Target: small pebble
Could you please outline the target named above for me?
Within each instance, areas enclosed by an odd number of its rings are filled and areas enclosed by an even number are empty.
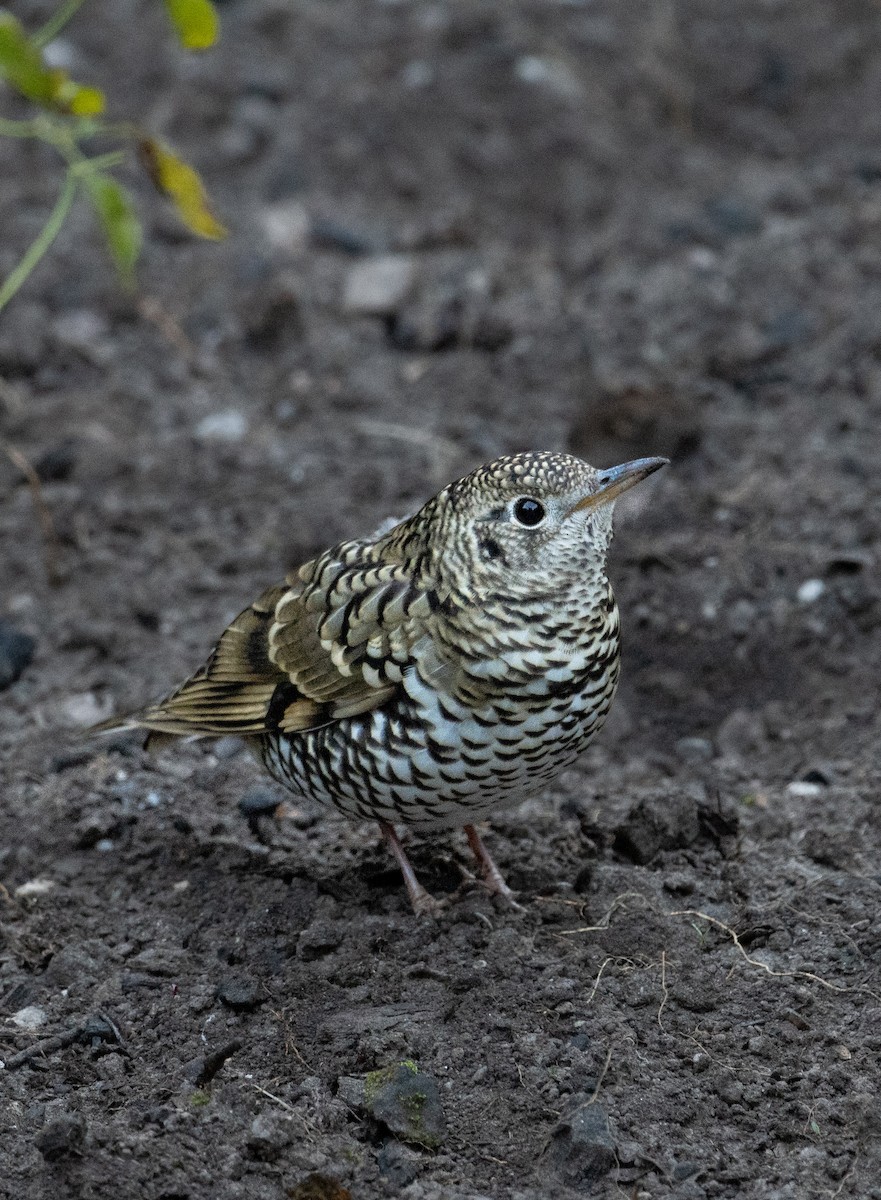
[[[792,782],[787,785],[786,791],[789,796],[796,798],[802,798],[806,799],[820,797],[823,793],[823,788],[821,784],[801,780]]]
[[[799,603],[804,605],[808,605],[813,603],[823,595],[826,589],[825,583],[821,579],[813,578],[805,581],[800,585],[797,591],[796,596]]]
[[[22,899],[31,898],[46,894],[56,887],[56,883],[54,880],[42,877],[27,881],[19,886],[15,889],[15,897]]]
[[[282,802],[280,795],[271,789],[267,788],[256,787],[245,793],[238,802],[238,807],[241,814],[248,818],[263,815],[274,815]]]
[[[291,253],[299,252],[305,248],[311,233],[312,223],[309,213],[299,201],[291,200],[284,200],[265,206],[261,211],[258,218],[266,239],[274,249]]]
[[[257,1008],[264,998],[261,994],[261,990],[256,980],[242,976],[231,976],[221,981],[217,988],[216,994],[218,999],[228,1007],[237,1012],[243,1012],[252,1011]]]
[[[713,756],[714,751],[712,743],[706,739],[698,737],[684,737],[677,740],[675,747],[678,755],[683,761],[694,762],[709,761]]]
[[[69,696],[61,705],[61,712],[66,721],[77,726],[90,726],[105,720],[110,717],[113,707],[113,698],[108,695],[102,700],[93,692],[86,692]]]
[[[198,422],[195,428],[195,434],[198,439],[233,442],[241,441],[247,433],[248,425],[246,417],[239,410],[228,410],[221,412],[207,415]]]
[[[213,752],[216,757],[221,760],[231,759],[241,753],[245,748],[246,744],[242,738],[227,735],[218,739],[213,746]]]
[[[414,282],[416,271],[413,259],[404,255],[377,255],[358,262],[349,269],[344,288],[343,307],[347,312],[378,316],[388,316],[395,312],[409,292]]]
[[[558,59],[529,55],[523,55],[514,64],[514,74],[521,82],[546,88],[561,97],[573,98],[582,94],[584,89],[581,81],[566,63]]]
[[[75,310],[63,314],[55,320],[52,327],[56,339],[67,347],[83,351],[89,350],[108,333],[107,323],[99,314],[90,310]]]
[[[12,1014],[10,1020],[20,1028],[31,1031],[35,1030],[45,1022],[47,1017],[46,1011],[37,1006],[30,1005],[23,1008]]]

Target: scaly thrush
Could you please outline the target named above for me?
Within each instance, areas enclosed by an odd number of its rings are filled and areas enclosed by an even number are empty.
[[[514,901],[473,823],[546,783],[575,758],[604,723],[617,686],[620,653],[619,616],[605,568],[615,498],[668,462],[656,456],[600,471],[569,455],[536,451],[499,458],[446,487],[413,516],[378,537],[342,542],[268,589],[227,628],[205,665],[166,698],[117,723],[171,736],[239,735],[248,741],[272,776],[294,792],[309,795],[353,818],[377,819],[398,861],[415,911],[434,911],[436,903],[418,881],[392,825],[400,823],[420,828],[463,825],[490,890]]]

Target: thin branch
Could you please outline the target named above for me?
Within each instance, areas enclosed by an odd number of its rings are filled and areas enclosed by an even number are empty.
[[[58,586],[61,580],[57,565],[58,559],[58,539],[51,513],[43,494],[41,481],[34,467],[24,454],[15,446],[5,441],[0,441],[0,447],[12,463],[24,476],[30,489],[33,505],[42,534],[42,544],[47,581],[52,588]]]
[[[42,122],[38,119],[18,119],[0,118],[0,136],[23,138],[39,138],[43,137]]]
[[[56,238],[73,204],[78,187],[77,174],[72,170],[68,170],[61,193],[53,209],[40,232],[23,257],[0,288],[0,311],[9,301],[22,286]]]
[[[669,917],[690,916],[716,926],[729,936],[745,961],[750,965],[759,968],[772,977],[781,978],[805,978],[817,983],[829,990],[837,993],[864,992],[875,997],[876,993],[861,985],[853,986],[836,984],[812,972],[801,970],[774,970],[761,960],[751,957],[741,942],[735,930],[717,918],[698,910],[673,910],[664,914]]]
[[[666,979],[666,949],[661,950],[661,981],[662,997],[657,1014],[657,1021],[660,1028],[663,1028],[661,1017],[663,1010],[667,1003],[669,995]]]
[[[72,18],[83,4],[85,0],[67,0],[58,10],[30,39],[32,43],[41,49],[51,42]]]
[[[580,1110],[588,1107],[596,1102],[601,1087],[609,1068],[611,1062],[613,1050],[610,1045],[604,1062],[592,1093],[584,1105],[580,1106]]]

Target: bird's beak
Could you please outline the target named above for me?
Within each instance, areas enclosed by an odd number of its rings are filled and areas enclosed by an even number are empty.
[[[607,504],[615,499],[622,493],[670,462],[667,458],[653,457],[634,460],[599,472],[597,489],[580,500],[569,512],[570,516],[577,512]]]

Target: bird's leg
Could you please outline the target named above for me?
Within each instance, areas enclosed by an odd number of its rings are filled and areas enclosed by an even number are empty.
[[[487,889],[493,894],[500,896],[511,908],[522,909],[521,905],[517,903],[514,892],[506,883],[500,871],[483,842],[474,825],[463,826],[471,849],[482,871]]]
[[[425,889],[418,879],[401,842],[391,824],[381,821],[380,826],[383,836],[396,860],[401,871],[413,910],[416,915],[438,916],[444,906]]]

